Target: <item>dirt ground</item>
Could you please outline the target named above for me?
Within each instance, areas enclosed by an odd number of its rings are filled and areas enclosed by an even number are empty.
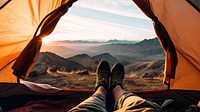
[[[95,73],[87,75],[80,75],[72,73],[61,72],[51,73],[50,72],[39,76],[31,77],[27,77],[27,79],[26,80],[38,83],[49,84],[52,86],[60,88],[69,89],[79,89],[90,90],[94,90],[95,82],[96,78],[96,74]],[[139,91],[158,90],[166,88],[167,86],[162,83],[162,80],[158,79],[139,78],[137,77],[125,77],[124,82],[124,87],[126,90],[133,91]]]

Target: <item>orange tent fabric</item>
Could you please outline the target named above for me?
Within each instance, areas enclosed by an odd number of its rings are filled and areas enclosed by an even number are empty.
[[[155,22],[154,26],[159,38],[164,50],[166,51],[166,64],[164,73],[165,75],[165,82],[170,83],[170,89],[191,90],[200,90],[199,82],[200,80],[200,53],[199,55],[200,49],[200,31],[199,33],[200,25],[200,14],[198,9],[196,9],[200,7],[200,3],[196,0],[189,0],[185,1],[181,0],[176,1],[172,0],[132,0],[145,12],[152,11],[151,15],[150,13],[146,14]],[[172,50],[170,50],[170,40],[174,47]],[[167,31],[163,33],[163,29]],[[166,44],[169,45],[169,47],[166,47]],[[196,3],[196,7],[194,7],[195,3]],[[191,2],[194,3],[192,6]],[[160,23],[161,25],[157,25]],[[164,27],[158,27],[163,26]]]
[[[51,33],[62,15],[67,12],[68,8],[75,0],[55,0],[51,1],[33,0],[23,1],[25,0],[15,0],[9,1],[4,0],[0,2],[1,9],[0,12],[1,21],[0,22],[0,49],[1,53],[0,58],[0,82],[17,82],[17,77],[24,78],[29,71],[31,67],[36,59],[40,49],[41,45],[41,38]],[[13,74],[12,66],[14,70],[15,77]],[[68,6],[64,3],[68,3]],[[13,66],[14,62],[16,66]],[[18,58],[18,61],[15,60]]]

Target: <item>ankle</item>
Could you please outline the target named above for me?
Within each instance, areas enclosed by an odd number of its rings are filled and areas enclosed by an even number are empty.
[[[107,91],[103,86],[99,86],[95,93],[99,93],[104,96],[106,96],[107,92]]]
[[[117,85],[113,90],[112,93],[114,94],[121,90],[122,89],[121,86]]]
[[[118,100],[126,91],[119,85],[117,85],[113,90],[112,92],[114,96],[115,101],[119,101]]]

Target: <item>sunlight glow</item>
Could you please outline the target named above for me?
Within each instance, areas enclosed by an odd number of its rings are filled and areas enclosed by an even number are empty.
[[[53,41],[54,39],[52,38],[55,38],[51,35],[49,35],[43,38],[42,39],[43,44],[47,44]]]

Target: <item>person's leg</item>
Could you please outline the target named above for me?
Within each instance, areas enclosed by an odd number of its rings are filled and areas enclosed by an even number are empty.
[[[125,90],[121,88],[122,87],[118,85],[113,89],[113,93],[115,101],[116,101],[115,106],[115,110],[118,111],[128,111],[126,110],[133,111],[153,111],[162,112],[162,110],[160,106],[153,102],[148,101],[130,92],[126,91]]]
[[[89,111],[100,112],[106,112],[106,97],[108,89],[110,73],[110,67],[108,63],[109,62],[103,61],[99,64],[99,65],[97,69],[97,73],[95,89],[95,93],[90,97],[75,107],[70,110],[69,112]]]
[[[90,97],[82,102],[78,105],[69,111],[70,112],[74,112],[87,111],[102,112],[106,112],[106,96],[107,92],[105,88],[103,86],[99,86],[95,93]]]
[[[158,112],[162,111],[160,107],[155,103],[148,101],[139,97],[130,92],[124,90],[123,87],[122,83],[124,78],[124,68],[122,64],[116,64],[113,68],[111,72],[111,85],[110,89],[112,92],[114,96],[115,102],[115,110],[118,111],[160,111]]]

